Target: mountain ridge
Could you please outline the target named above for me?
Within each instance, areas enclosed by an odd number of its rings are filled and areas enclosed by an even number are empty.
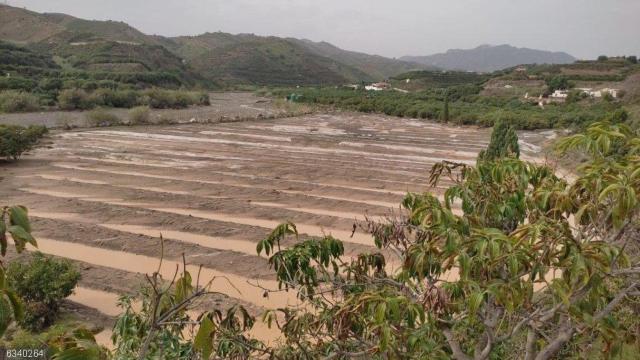
[[[448,70],[484,72],[489,72],[506,69],[514,66],[526,64],[565,64],[574,62],[578,59],[565,52],[556,52],[550,51],[516,47],[507,44],[497,45],[489,45],[485,44],[471,49],[451,49],[445,52],[426,56],[404,56],[399,59],[414,62],[427,66],[433,66]]]

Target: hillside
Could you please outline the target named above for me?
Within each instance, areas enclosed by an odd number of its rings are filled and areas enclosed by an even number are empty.
[[[327,58],[314,55],[302,48],[286,40],[277,38],[258,38],[254,40],[229,44],[201,54],[191,59],[191,66],[208,79],[217,81],[224,84],[293,85],[310,84],[314,85],[331,84],[338,84],[371,80],[370,76],[358,70]]]
[[[416,70],[427,70],[436,68],[431,66],[410,62],[357,52],[349,51],[341,49],[327,42],[315,42],[304,39],[302,40],[290,38],[288,40],[293,42],[320,56],[326,57],[350,66],[357,68],[377,80],[389,78],[405,72]]]
[[[19,8],[4,5],[0,5],[0,40],[22,43],[30,43],[43,41],[66,30],[63,26],[49,20],[41,14],[27,10]]]
[[[207,33],[197,36],[184,36],[171,38],[147,35],[123,22],[79,19],[65,14],[41,14],[23,9],[1,5],[0,10],[0,39],[27,45],[40,51],[46,51],[62,59],[61,65],[86,70],[125,72],[139,72],[160,71],[176,73],[188,83],[202,75],[210,84],[303,85],[330,84],[342,84],[346,82],[377,81],[412,70],[423,70],[431,67],[409,62],[344,50],[325,42],[316,42],[289,38],[265,37],[248,34]]]
[[[202,66],[206,66],[204,59],[212,59],[211,65],[219,63],[218,59],[229,56],[218,51],[226,52],[234,48],[246,48],[257,43],[264,49],[271,47],[277,53],[282,46],[290,48],[297,58],[302,57],[313,60],[316,64],[308,68],[315,73],[308,74],[310,79],[314,79],[317,65],[328,66],[328,70],[334,70],[339,77],[351,82],[368,81],[379,81],[401,73],[413,70],[431,68],[423,65],[372,55],[345,50],[325,42],[315,42],[292,38],[263,37],[250,34],[240,34],[236,35],[220,32],[203,34],[198,36],[186,36],[167,39],[162,39],[163,45],[189,61],[193,61]],[[280,68],[289,66],[298,61],[294,58],[288,58],[288,52],[279,52],[280,60],[278,58],[272,59],[264,64],[269,70],[273,66],[276,73]],[[259,59],[239,59],[246,63],[254,62]],[[245,56],[258,55],[257,53],[244,52]],[[260,82],[260,79],[250,79],[254,82]],[[238,64],[229,64],[232,69]]]
[[[453,49],[444,53],[427,56],[406,56],[401,58],[401,60],[416,62],[425,65],[438,67],[443,69],[454,70],[484,72],[490,72],[507,68],[522,64],[562,64],[571,63],[577,60],[572,56],[563,52],[554,52],[530,49],[526,48],[518,48],[508,45],[502,45],[496,46],[485,45],[472,49]]]
[[[25,56],[33,56],[35,60],[26,62],[34,62],[41,57],[53,59],[64,71],[77,74],[81,71],[88,71],[96,74],[83,75],[84,78],[122,78],[122,76],[110,77],[99,73],[110,73],[127,74],[128,79],[139,79],[142,86],[155,84],[176,87],[182,86],[209,85],[194,71],[184,64],[181,58],[159,45],[159,41],[142,33],[122,22],[85,20],[62,14],[41,14],[23,9],[1,5],[0,10],[0,40],[8,41],[26,46],[30,51],[13,51],[12,58],[6,57],[4,66],[23,66]],[[23,67],[17,75],[32,77]],[[22,60],[15,59],[18,53]],[[17,60],[11,63],[10,59]]]

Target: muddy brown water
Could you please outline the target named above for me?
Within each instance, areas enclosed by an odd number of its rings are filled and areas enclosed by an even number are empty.
[[[121,280],[108,278],[108,269],[132,275],[129,279],[142,279],[142,275],[157,270],[159,260],[151,239],[162,235],[173,244],[161,270],[164,277],[172,277],[183,249],[200,249],[195,253],[185,254],[193,275],[203,263],[202,279],[216,277],[213,288],[229,296],[229,302],[242,301],[255,306],[255,316],[262,309],[297,304],[294,294],[276,292],[265,298],[261,287],[275,289],[277,285],[265,259],[256,255],[256,243],[282,222],[290,220],[296,223],[300,232],[314,237],[329,234],[344,240],[351,254],[372,249],[372,237],[359,231],[351,236],[353,224],[367,216],[376,220],[400,212],[399,205],[407,191],[432,191],[441,196],[443,188],[430,189],[427,185],[428,171],[435,162],[449,160],[471,164],[489,139],[490,130],[467,127],[452,127],[426,121],[345,113],[341,114],[320,114],[274,120],[216,124],[201,124],[80,130],[51,133],[47,146],[33,151],[16,164],[3,169],[0,194],[9,204],[18,203],[29,207],[38,227],[40,251],[86,263],[82,270],[90,278],[108,282]],[[109,316],[117,315],[117,293],[105,291],[105,285],[84,281],[70,300],[93,308]],[[257,333],[267,340],[275,335],[260,324]],[[527,146],[524,156],[536,157],[535,146]],[[101,341],[107,341],[109,333],[100,334]],[[296,239],[287,239],[285,247],[294,244]],[[253,111],[250,104],[238,112]],[[535,133],[526,140],[535,141]],[[123,286],[107,286],[108,290]]]

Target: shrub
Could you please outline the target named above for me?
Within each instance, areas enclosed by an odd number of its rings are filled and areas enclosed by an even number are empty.
[[[626,122],[629,118],[629,114],[626,110],[621,108],[609,114],[607,118],[607,120],[614,124]]]
[[[197,105],[204,106],[209,106],[211,105],[210,98],[209,94],[205,92],[198,93],[198,98]]]
[[[39,101],[36,96],[25,92],[17,91],[4,91],[0,93],[0,111],[9,113],[12,112],[21,112],[36,111],[40,109]]]
[[[15,261],[11,263],[7,269],[7,278],[11,287],[18,294],[25,304],[25,316],[21,323],[23,327],[33,331],[39,331],[51,325],[57,316],[61,301],[70,295],[80,279],[80,274],[73,264],[66,260],[59,260],[46,256],[41,253],[35,253],[33,257],[29,262],[25,263]]]
[[[98,106],[121,108],[131,108],[139,104],[140,99],[137,92],[130,90],[99,89],[90,95],[91,101]]]
[[[0,158],[17,159],[21,156],[21,154],[31,149],[38,141],[42,137],[48,132],[46,127],[38,125],[34,125],[27,128],[14,125],[0,125]]]
[[[62,91],[58,96],[58,100],[59,108],[63,110],[83,110],[90,109],[95,107],[95,103],[91,101],[88,94],[84,90],[78,89],[68,89]]]
[[[195,94],[190,92],[165,90],[159,89],[151,89],[144,92],[144,97],[141,103],[157,109],[168,109],[166,108],[181,109],[195,104],[202,105],[210,104],[208,94]]]
[[[141,124],[145,124],[149,123],[150,115],[150,108],[147,106],[141,106],[133,108],[129,112],[129,120],[132,125]]]
[[[98,108],[93,110],[86,115],[86,119],[89,125],[95,127],[106,127],[121,124],[121,120],[114,114],[110,113],[102,108]]]
[[[548,88],[548,92],[552,93],[556,90],[564,90],[568,89],[573,86],[572,85],[569,81],[567,77],[563,76],[554,76],[546,81]]]

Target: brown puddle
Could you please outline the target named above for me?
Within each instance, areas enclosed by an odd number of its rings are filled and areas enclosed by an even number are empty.
[[[116,294],[83,287],[76,287],[72,295],[68,297],[69,300],[95,309],[104,314],[109,316],[116,317],[122,313],[122,309],[117,306],[120,295]]]
[[[275,203],[269,202],[262,202],[252,201],[251,204],[266,207],[280,208],[292,211],[308,213],[318,215],[337,217],[346,219],[351,220],[363,221],[365,217],[362,213],[347,212],[310,208],[291,206],[284,204]],[[372,219],[377,217],[373,216]]]
[[[62,192],[30,189],[31,188],[22,188],[21,191],[61,198],[76,198],[84,201],[104,203],[109,205],[126,206],[180,215],[191,216],[216,221],[227,222],[245,225],[262,227],[268,229],[273,229],[284,222],[269,220],[236,216],[192,209],[168,208],[153,207],[146,204],[121,201],[120,199],[109,199],[89,198],[83,195],[79,195]],[[346,242],[364,245],[373,245],[373,239],[370,235],[356,232],[352,237],[352,231],[326,228],[314,225],[297,223],[296,225],[298,230],[301,234],[307,234],[313,236],[320,236],[331,235]]]
[[[304,191],[292,190],[279,190],[280,192],[290,194],[307,196],[312,197],[343,201],[359,203],[390,208],[397,208],[401,202],[399,201],[396,203],[368,200],[353,199],[342,197],[336,196],[322,195],[318,195],[310,193]]]
[[[163,238],[188,243],[194,244],[209,248],[238,252],[253,256],[257,256],[256,248],[256,244],[248,241],[202,235],[193,233],[170,230],[135,225],[117,224],[99,224],[99,226],[118,231],[153,237],[159,237],[161,233]]]
[[[237,187],[251,189],[274,190],[274,187],[265,187],[250,185],[239,184],[230,182],[214,181],[190,179],[186,179],[178,177],[142,173],[130,171],[121,171],[92,168],[88,168],[67,164],[57,163],[52,166],[66,169],[70,169],[91,172],[105,173],[119,175],[150,178],[166,180],[170,180],[203,184],[220,185],[232,187]],[[283,193],[313,197],[321,199],[327,199],[366,204],[376,206],[397,208],[400,202],[395,203],[367,200],[354,199],[350,198],[334,196],[310,194],[304,191],[288,190],[276,190]]]
[[[33,175],[41,178],[49,180],[64,181],[68,181],[87,184],[100,185],[108,185],[108,183],[101,181],[80,179],[78,178],[61,176],[45,174],[35,174],[37,175]]]
[[[150,208],[151,210],[196,217],[217,221],[234,223],[244,225],[263,227],[269,229],[273,229],[285,221],[277,221],[236,216],[192,209],[166,208]],[[320,236],[331,235],[343,241],[352,243],[373,246],[373,239],[370,235],[356,232],[352,237],[352,231],[326,228],[319,226],[307,224],[295,223],[299,233],[314,236]]]
[[[262,179],[272,181],[287,182],[310,185],[321,187],[328,187],[339,188],[349,190],[354,190],[387,194],[401,195],[405,195],[408,191],[401,191],[384,189],[361,187],[327,183],[321,183],[310,181],[291,179],[275,179],[261,176],[210,170],[210,173],[215,174],[232,177],[236,177],[252,179]],[[178,166],[190,163],[186,161],[178,162],[172,164],[165,162],[161,164],[156,162],[150,162],[146,163],[141,161],[129,160],[120,160],[99,158],[83,157],[75,157],[79,159],[106,163],[123,165],[149,167],[180,169],[186,169],[186,166]],[[199,168],[202,166],[203,162],[194,162],[193,168]]]
[[[126,271],[134,273],[149,274],[158,270],[160,259],[121,251],[116,251],[78,244],[43,238],[38,238],[38,251],[52,255],[89,263],[94,265],[107,267]],[[261,307],[274,308],[297,305],[298,301],[293,293],[275,292],[264,298],[264,290],[254,284],[273,290],[277,289],[277,282],[270,280],[256,280],[207,268],[201,268],[200,279],[201,284],[214,279],[211,286],[211,290],[225,294],[231,297],[241,299]],[[166,279],[172,279],[177,268],[182,268],[182,263],[165,259],[159,273]],[[192,265],[187,265],[187,269],[195,280],[199,271],[199,267]]]

